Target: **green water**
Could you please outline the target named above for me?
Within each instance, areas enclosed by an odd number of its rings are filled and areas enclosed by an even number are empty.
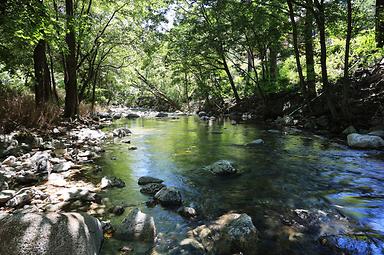
[[[315,235],[308,233],[304,237],[294,242],[278,232],[282,227],[281,219],[291,214],[294,209],[320,210],[332,213],[337,211],[349,217],[357,230],[362,228],[381,237],[384,235],[384,196],[371,197],[372,193],[384,195],[384,162],[380,152],[351,150],[310,134],[289,134],[269,132],[264,127],[251,124],[231,125],[229,121],[203,122],[194,117],[183,117],[176,120],[162,120],[150,119],[122,120],[115,123],[115,127],[122,126],[127,127],[134,133],[130,138],[131,145],[122,143],[118,140],[106,146],[106,153],[98,163],[103,167],[102,175],[112,175],[123,179],[127,183],[124,189],[111,189],[102,194],[108,206],[122,204],[129,206],[125,212],[126,215],[131,207],[138,207],[155,218],[158,235],[158,240],[152,250],[146,245],[135,243],[131,244],[136,250],[131,254],[151,254],[154,250],[159,254],[168,254],[177,243],[186,237],[186,232],[195,227],[230,211],[249,214],[260,233],[260,254],[328,254],[313,239]],[[198,209],[200,217],[196,220],[186,220],[175,212],[161,207],[147,208],[145,204],[149,197],[140,193],[137,179],[145,174],[165,180],[166,185],[175,186],[181,191],[185,205],[191,205]],[[241,171],[239,176],[227,178],[216,177],[201,168],[220,159],[232,160]],[[102,254],[119,254],[118,250],[124,243],[111,239],[105,242]],[[252,148],[243,145],[261,137],[266,143]],[[111,216],[112,224],[119,224],[125,216]],[[132,145],[137,146],[138,150],[127,150]],[[380,248],[374,249],[374,253],[381,254]]]

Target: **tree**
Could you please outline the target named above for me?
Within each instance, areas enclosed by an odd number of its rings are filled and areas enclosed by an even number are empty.
[[[382,48],[384,45],[384,0],[376,0],[376,37],[377,47]]]
[[[77,87],[77,73],[76,66],[77,68],[76,53],[76,40],[74,18],[74,13],[73,0],[65,0],[67,25],[66,43],[68,48],[68,52],[65,57],[65,71],[66,71],[64,80],[65,84],[65,92],[66,90],[65,103],[64,116],[70,118],[74,118],[79,112],[79,105]]]

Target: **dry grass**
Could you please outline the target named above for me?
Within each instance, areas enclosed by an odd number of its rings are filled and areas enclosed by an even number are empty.
[[[8,133],[18,129],[25,128],[36,128],[41,129],[50,128],[59,120],[61,113],[60,108],[56,105],[52,104],[48,104],[41,107],[36,107],[35,104],[34,97],[31,95],[15,95],[11,93],[3,93],[0,97],[0,133]]]

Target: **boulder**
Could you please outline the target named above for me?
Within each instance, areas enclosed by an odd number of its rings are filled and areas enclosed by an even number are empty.
[[[198,115],[200,118],[204,116],[208,116],[206,112],[202,111],[198,112]]]
[[[94,255],[99,254],[103,238],[103,234],[100,222],[95,218],[85,214],[73,213],[61,213],[63,214],[51,213],[46,214],[40,213],[17,213],[19,214],[10,215],[0,220],[0,254],[15,255],[26,254],[30,255],[51,254],[65,254],[88,255]]]
[[[139,178],[138,183],[139,185],[143,185],[151,183],[160,183],[164,182],[163,180],[153,177],[147,176],[143,176]]]
[[[377,136],[369,135],[362,135],[360,134],[354,133],[348,135],[347,138],[348,145],[353,148],[372,149],[376,149],[384,147],[384,141],[381,137]]]
[[[141,187],[140,192],[146,194],[151,194],[151,195],[155,194],[163,188],[165,187],[165,185],[160,183],[150,183]]]
[[[258,237],[258,231],[254,225],[253,225],[251,217],[246,214],[229,213],[222,216],[219,219],[212,223],[207,225],[202,225],[191,231],[191,235],[202,244],[209,254],[232,254],[236,253],[251,254],[256,254]]]
[[[178,206],[182,204],[182,197],[180,191],[179,191],[174,187],[164,187],[154,195],[154,198],[159,201],[161,205],[166,206]]]
[[[100,186],[101,189],[111,188],[114,187],[121,188],[125,187],[125,182],[119,178],[113,176],[107,177],[109,176],[106,176],[102,178]]]
[[[115,237],[120,240],[133,241],[154,242],[156,234],[156,229],[153,217],[141,212],[139,208],[134,208],[136,209],[131,210],[127,216],[123,221],[118,227],[115,233]]]
[[[207,170],[216,175],[226,176],[227,175],[232,175],[237,173],[237,169],[233,166],[231,162],[227,160],[220,160],[204,168]]]

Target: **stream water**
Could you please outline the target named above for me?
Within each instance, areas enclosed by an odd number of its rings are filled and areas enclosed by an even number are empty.
[[[176,120],[153,119],[120,120],[114,123],[114,127],[125,126],[132,130],[131,145],[117,142],[107,145],[105,154],[99,162],[103,169],[102,175],[112,175],[123,179],[127,183],[124,189],[110,189],[103,194],[108,206],[122,204],[138,208],[154,217],[158,234],[158,240],[154,249],[159,254],[168,254],[180,240],[184,239],[188,230],[230,211],[249,214],[260,233],[260,254],[330,254],[314,239],[315,233],[306,233],[305,237],[293,239],[275,233],[282,229],[282,218],[289,218],[294,209],[317,210],[330,214],[336,212],[346,216],[354,233],[368,233],[376,238],[374,244],[361,240],[357,243],[356,252],[364,255],[368,247],[373,254],[383,254],[384,218],[384,159],[383,152],[352,150],[317,136],[301,133],[285,134],[274,131],[268,131],[264,127],[251,124],[231,125],[229,121],[202,122],[195,117],[182,117]],[[145,204],[149,197],[139,192],[138,178],[145,175],[156,177],[165,180],[165,185],[178,187],[183,196],[184,204],[194,206],[202,217],[197,220],[184,219],[175,212],[161,207],[147,208]],[[241,171],[240,176],[223,178],[204,171],[202,167],[222,159],[232,160]],[[105,242],[102,254],[119,254],[118,248],[125,244],[112,239]],[[149,246],[133,243],[135,250],[132,254],[150,254],[154,252]],[[252,148],[243,145],[261,137],[266,143]],[[120,223],[125,216],[112,216],[111,222],[116,225]],[[137,146],[137,150],[127,149],[132,145]],[[348,239],[340,242],[348,243]]]

